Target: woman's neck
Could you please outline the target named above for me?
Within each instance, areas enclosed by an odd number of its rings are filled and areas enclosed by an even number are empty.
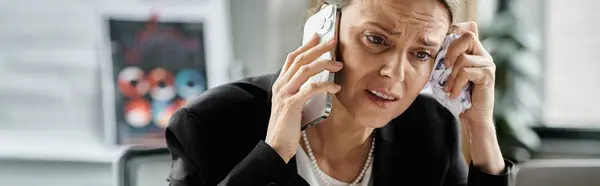
[[[334,111],[338,111],[327,119],[318,124],[314,127],[307,130],[307,136],[312,150],[319,165],[336,169],[351,164],[357,165],[362,167],[368,155],[369,150],[371,146],[373,128],[367,127],[356,122],[349,113],[338,110]],[[323,165],[324,163],[328,165]]]

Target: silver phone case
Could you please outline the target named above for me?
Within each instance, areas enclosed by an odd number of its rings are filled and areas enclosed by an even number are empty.
[[[307,43],[316,32],[320,37],[320,43],[325,43],[337,38],[340,13],[335,5],[327,5],[308,19],[304,27],[303,44]],[[332,106],[332,94],[326,93],[320,93],[322,94],[317,94],[310,98],[305,104],[302,113],[302,125],[301,130],[305,130],[317,124],[328,117],[331,112]],[[333,73],[326,70],[316,75],[311,77],[301,88],[311,83],[328,81],[330,82],[334,82],[334,73]],[[325,53],[319,57],[316,61],[324,59],[336,60],[336,49]]]

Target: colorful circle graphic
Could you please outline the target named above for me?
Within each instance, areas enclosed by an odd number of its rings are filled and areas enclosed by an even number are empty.
[[[119,72],[118,79],[118,86],[121,93],[127,97],[135,98],[143,96],[147,93],[150,87],[149,83],[144,76],[144,72],[140,68],[136,67],[127,67]]]
[[[206,90],[206,81],[204,75],[196,70],[190,69],[184,69],[177,74],[175,78],[175,86],[177,91],[180,96],[187,100],[190,100],[197,97]]]
[[[146,100],[142,99],[135,99],[125,104],[124,112],[125,118],[128,124],[134,127],[139,128],[146,126],[150,123],[151,119],[151,110],[150,105]]]
[[[150,92],[152,99],[158,101],[170,101],[175,97],[176,93],[173,85],[174,83],[174,78],[172,74],[166,70],[162,68],[156,68],[150,72],[148,79],[149,79],[151,85]]]

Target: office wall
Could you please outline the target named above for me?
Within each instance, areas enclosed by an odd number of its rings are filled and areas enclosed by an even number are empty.
[[[302,42],[303,28],[305,21],[308,17],[309,2],[304,0],[296,0],[292,1],[288,0],[268,0],[267,29],[267,60],[270,64],[266,68],[272,71],[277,71],[283,64],[288,53],[292,52],[300,46]]]
[[[600,90],[600,83],[596,80],[600,79],[600,67],[596,50],[600,44],[600,38],[596,31],[600,26],[596,23],[600,22],[600,13],[599,9],[600,1],[594,0],[581,0],[571,1],[551,0],[544,1],[546,17],[543,21],[546,31],[544,39],[546,45],[545,58],[546,59],[544,88],[546,101],[545,106],[544,119],[545,123],[552,127],[567,127],[600,128],[600,122],[600,100],[597,95]]]
[[[101,42],[102,28],[97,8],[102,4],[100,0],[77,1],[73,0],[40,1],[30,0],[22,0],[17,2],[9,0],[0,0],[0,19],[3,23],[0,28],[0,88],[0,131],[10,130],[73,131],[91,131],[97,129],[92,126],[101,125],[99,63],[98,48]],[[268,16],[287,17],[282,15],[285,11],[289,12],[299,8],[297,3],[281,4],[275,0],[231,0],[231,8],[235,58],[246,65],[247,71],[246,76],[269,73],[279,68],[281,62],[268,61],[268,54],[275,54],[267,49],[270,40],[279,47],[291,48],[287,41],[300,41],[299,31],[281,34],[276,32],[298,22],[289,22],[289,18],[282,20],[271,20]],[[287,10],[270,12],[267,8],[277,8],[281,6]],[[277,3],[274,7],[268,3]],[[299,35],[290,38],[290,34]],[[37,117],[30,117],[33,113]],[[268,30],[269,26],[274,30]]]
[[[0,0],[0,59],[0,131],[15,130],[37,130],[46,131],[50,133],[55,130],[62,131],[91,131],[93,125],[100,125],[99,86],[99,70],[96,51],[99,36],[101,32],[98,19],[93,9],[96,1],[83,1],[67,0],[45,1],[23,0],[17,2],[9,0]]]

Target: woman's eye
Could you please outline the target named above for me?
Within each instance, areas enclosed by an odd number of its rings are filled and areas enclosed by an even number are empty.
[[[422,52],[417,52],[416,55],[417,59],[420,60],[424,61],[429,60],[429,59],[431,56],[429,53],[425,52],[424,52],[420,51]]]
[[[387,45],[387,42],[386,44],[385,39],[379,36],[373,35],[367,35],[366,38],[368,39],[370,43],[378,45]]]

